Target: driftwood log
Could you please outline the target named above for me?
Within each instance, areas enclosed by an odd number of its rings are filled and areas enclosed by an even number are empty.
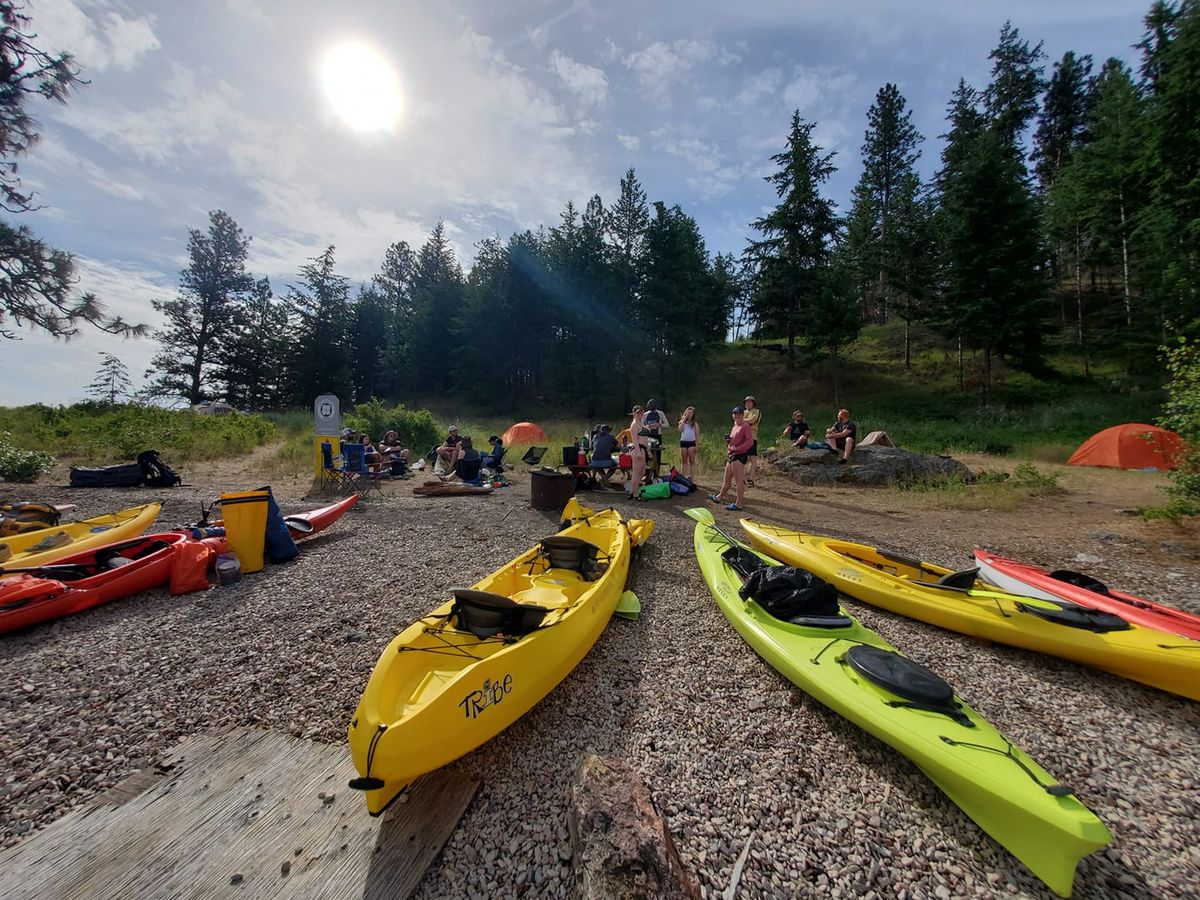
[[[589,754],[580,764],[569,788],[568,821],[580,894],[586,900],[650,900],[655,897],[670,900],[698,900],[700,893],[697,880],[683,865],[665,822],[656,807],[647,787],[627,761]]]

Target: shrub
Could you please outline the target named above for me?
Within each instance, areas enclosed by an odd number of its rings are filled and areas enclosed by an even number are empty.
[[[1165,414],[1161,419],[1162,426],[1178,432],[1187,444],[1186,449],[1175,462],[1177,466],[1171,474],[1174,484],[1169,490],[1175,496],[1169,506],[1177,515],[1194,514],[1200,510],[1200,348],[1197,344],[1181,339],[1177,345],[1164,351],[1170,381],[1167,385],[1168,396]]]
[[[378,442],[390,430],[395,430],[402,444],[412,450],[414,459],[419,458],[432,446],[440,443],[442,435],[430,411],[426,409],[408,410],[402,403],[389,410],[385,403],[377,398],[373,398],[369,401],[357,404],[352,414],[344,416],[344,425],[360,433],[365,432]]]
[[[11,444],[11,433],[5,432],[0,435],[0,479],[10,482],[33,483],[42,475],[52,470],[57,463],[55,457],[43,451],[21,449]]]

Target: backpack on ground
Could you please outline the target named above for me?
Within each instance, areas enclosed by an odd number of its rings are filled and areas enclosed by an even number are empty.
[[[170,487],[180,484],[182,479],[161,457],[158,451],[152,449],[141,452],[137,458],[137,463],[143,476],[145,485],[151,487]]]
[[[56,526],[58,526],[61,515],[53,505],[37,502],[17,502],[0,505],[0,536],[6,537]]]
[[[72,466],[70,470],[70,487],[129,487],[141,485],[145,479],[141,467],[136,463],[97,467]]]

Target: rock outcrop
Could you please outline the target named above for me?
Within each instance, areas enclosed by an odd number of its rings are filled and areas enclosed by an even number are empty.
[[[839,464],[840,455],[824,450],[794,450],[787,453],[768,451],[762,455],[775,469],[803,485],[861,484],[866,485],[908,484],[923,481],[957,477],[967,481],[973,480],[973,475],[965,464],[949,457],[915,453],[898,448],[875,445],[856,447],[846,465]]]
[[[574,863],[579,880],[580,896],[586,900],[650,900],[655,897],[673,900],[698,900],[700,892],[697,880],[683,865],[666,825],[643,781],[627,762],[618,759],[588,755],[580,765],[569,788],[568,817]]]

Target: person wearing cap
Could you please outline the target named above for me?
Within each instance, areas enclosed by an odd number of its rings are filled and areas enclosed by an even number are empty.
[[[342,428],[340,440],[340,445],[353,444],[357,443],[354,432],[350,427]],[[344,454],[344,449],[339,449],[339,452]]]
[[[461,438],[456,425],[450,425],[448,431],[448,435],[442,446],[437,449],[437,456],[447,470],[452,470],[458,457],[459,449]]]
[[[629,428],[631,444],[630,452],[632,463],[631,473],[627,486],[631,496],[635,499],[639,498],[641,485],[646,473],[648,454],[650,449],[648,431],[644,426],[644,414],[642,406],[636,404],[631,412],[632,419]]]
[[[379,445],[379,449],[383,456],[384,463],[391,465],[393,475],[399,477],[407,477],[405,473],[410,459],[410,451],[404,447],[399,440],[395,430],[389,430]]]
[[[726,506],[726,510],[737,511],[743,508],[745,485],[745,466],[754,440],[752,430],[745,420],[745,408],[739,405],[731,410],[734,424],[727,438],[728,448],[728,455],[722,487],[719,493],[709,495],[713,502],[720,504],[725,503],[725,497],[731,486],[736,487],[735,500]]]
[[[501,468],[501,462],[503,458],[505,450],[501,437],[493,434],[488,438],[490,449],[488,453],[482,456],[484,468],[499,472]]]
[[[754,396],[747,396],[742,403],[745,411],[744,420],[751,430],[753,437],[753,443],[748,455],[749,469],[746,479],[746,484],[752,487],[756,476],[758,456],[758,430],[761,417],[761,413]]]
[[[473,446],[472,438],[464,435],[456,444],[456,458],[452,469],[449,473],[438,476],[440,480],[445,482],[460,481],[467,484],[477,485],[481,484],[481,474],[484,458]]]

